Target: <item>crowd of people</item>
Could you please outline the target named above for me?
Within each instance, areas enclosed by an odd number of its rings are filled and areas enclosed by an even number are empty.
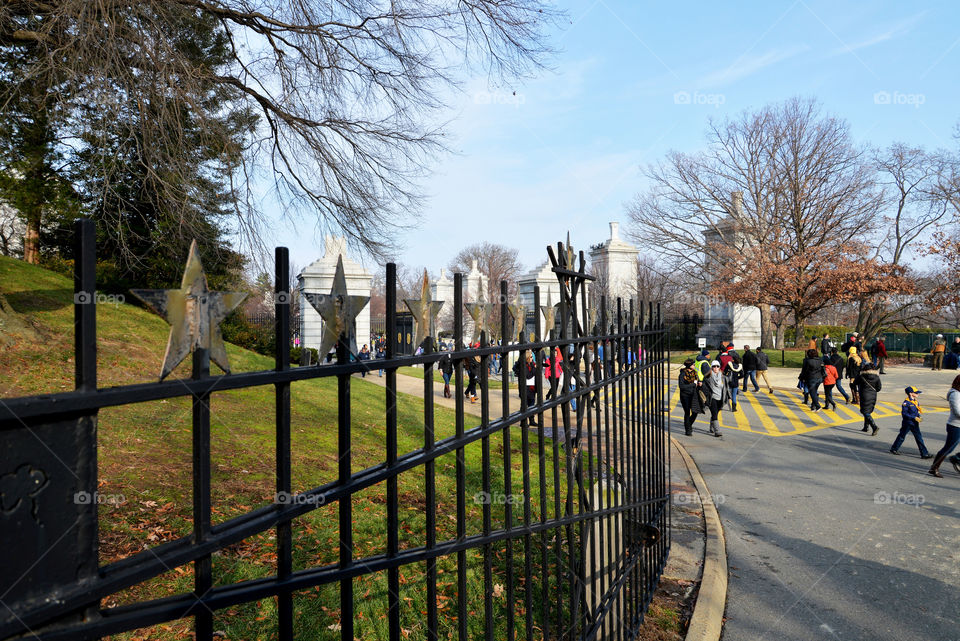
[[[820,341],[812,340],[803,360],[797,383],[803,394],[803,401],[814,412],[837,407],[833,391],[839,392],[846,403],[858,406],[863,422],[862,431],[876,436],[880,429],[873,417],[882,383],[881,378],[887,353],[882,337],[877,339],[869,350],[861,345],[859,333],[854,333],[838,348],[827,334]],[[758,377],[766,384],[769,393],[774,393],[766,376],[770,358],[759,348],[752,352],[749,345],[744,346],[742,355],[735,351],[733,345],[725,341],[721,345],[716,359],[711,360],[709,350],[703,349],[697,357],[685,360],[677,381],[680,400],[684,415],[684,434],[690,436],[697,416],[709,414],[709,434],[721,438],[719,419],[720,413],[729,404],[729,410],[736,413],[738,394],[742,388],[745,393],[751,383],[754,392],[759,392]],[[901,406],[901,427],[889,451],[896,456],[908,434],[913,435],[922,459],[933,459],[929,474],[942,478],[939,468],[947,459],[960,474],[960,456],[951,454],[960,441],[960,374],[953,381],[947,397],[950,413],[947,423],[947,437],[944,447],[935,454],[930,454],[919,429],[924,413],[919,401],[920,390],[913,386],[905,387],[906,397]],[[960,355],[960,338],[956,338],[950,353]],[[942,359],[934,359],[934,369],[942,369]],[[849,394],[843,385],[844,379],[849,386]],[[820,401],[821,386],[823,390],[823,405]],[[940,351],[945,352],[945,340]]]

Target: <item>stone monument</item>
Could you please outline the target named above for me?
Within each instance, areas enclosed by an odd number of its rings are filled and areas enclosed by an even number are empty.
[[[629,305],[629,300],[637,296],[637,260],[639,256],[639,249],[619,238],[619,222],[609,222],[610,236],[606,241],[590,247],[591,272],[597,279],[596,290],[606,296],[611,306],[615,306],[615,302],[618,297],[623,299],[626,309]]]
[[[760,345],[761,337],[760,308],[732,303],[707,294],[704,298],[704,324],[698,332],[697,338],[705,338],[708,346],[717,347],[722,340],[732,340],[737,349],[741,350],[745,344],[752,348]],[[703,235],[706,245],[715,245],[732,242],[738,239],[735,230],[735,217],[743,215],[743,192],[733,192],[731,200],[732,215],[719,222],[714,229],[707,230]]]
[[[342,237],[327,236],[325,237],[325,255],[304,268],[297,277],[300,294],[300,333],[302,347],[319,349],[322,341],[324,323],[321,317],[306,299],[305,293],[330,294],[337,266],[338,258],[342,257],[348,295],[370,297],[372,276],[360,264],[346,256],[346,240]],[[365,344],[370,345],[370,307],[368,303],[356,318],[356,332],[358,348]],[[326,354],[318,354],[321,361],[326,358]]]

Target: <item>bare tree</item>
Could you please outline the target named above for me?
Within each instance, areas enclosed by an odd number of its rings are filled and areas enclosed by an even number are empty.
[[[877,246],[875,256],[889,264],[908,267],[918,245],[929,244],[930,234],[947,215],[950,207],[950,195],[944,187],[949,181],[950,157],[944,152],[930,153],[921,148],[913,148],[901,143],[894,143],[885,150],[876,152],[874,159],[879,181],[885,192],[884,206],[890,213],[884,216],[885,237]],[[865,296],[858,301],[856,330],[867,336],[874,336],[885,326],[895,322],[905,327],[928,311],[922,295],[915,291],[892,296],[885,293],[869,297]]]
[[[709,150],[696,156],[671,155],[669,162],[649,172],[655,188],[635,202],[631,212],[638,237],[649,247],[666,245],[677,257],[703,256],[712,291],[732,302],[758,306],[769,318],[770,306],[787,307],[795,325],[798,344],[802,341],[804,320],[825,307],[866,294],[903,291],[909,285],[900,268],[868,256],[868,249],[882,195],[874,183],[873,170],[863,151],[853,144],[845,121],[822,115],[815,101],[793,99],[711,130]],[[742,206],[737,199],[728,205],[730,191],[743,191]],[[763,346],[769,345],[769,321],[765,322]],[[702,234],[712,232],[715,242],[708,245]]]
[[[557,14],[547,3],[534,0],[477,0],[469,2],[407,0],[379,3],[351,0],[143,0],[134,3],[79,0],[19,0],[0,4],[0,48],[29,51],[29,64],[20,65],[18,82],[6,83],[0,91],[0,109],[40,85],[44,108],[61,115],[55,136],[61,146],[80,141],[112,155],[118,144],[134,141],[132,153],[147,171],[164,207],[186,207],[197,187],[197,177],[184,170],[205,147],[224,146],[222,112],[228,108],[246,111],[259,122],[253,135],[226,144],[236,145],[213,170],[228,174],[236,227],[252,239],[262,227],[258,182],[268,178],[285,214],[311,214],[322,230],[335,230],[377,254],[390,247],[396,228],[407,225],[420,197],[416,186],[433,154],[443,149],[441,128],[437,124],[442,93],[463,69],[485,69],[496,83],[537,69],[546,51],[541,33]],[[184,55],[182,24],[196,19],[228,38],[228,61],[212,66]],[[99,186],[105,193],[118,190],[123,177],[106,157]],[[186,121],[194,132],[208,132],[184,145]],[[223,97],[210,104],[213,91]],[[129,110],[143,112],[131,119]]]
[[[450,272],[469,273],[475,261],[478,271],[487,278],[487,287],[486,296],[490,306],[487,319],[489,327],[499,328],[499,304],[509,304],[517,292],[517,281],[523,269],[518,257],[518,250],[494,243],[484,241],[462,249],[449,263]],[[503,302],[500,297],[500,280],[508,281],[508,299]]]

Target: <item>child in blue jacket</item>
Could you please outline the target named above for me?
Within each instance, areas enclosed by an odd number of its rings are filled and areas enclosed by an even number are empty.
[[[899,433],[890,449],[890,453],[897,455],[900,454],[899,449],[905,439],[908,432],[912,433],[916,441],[922,459],[928,459],[934,457],[928,451],[924,443],[920,430],[919,424],[922,419],[922,409],[919,404],[918,395],[922,392],[913,386],[909,386],[904,389],[907,397],[902,406],[902,424]]]

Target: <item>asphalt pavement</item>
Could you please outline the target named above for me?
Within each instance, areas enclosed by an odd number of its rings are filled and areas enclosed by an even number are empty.
[[[960,477],[947,462],[941,470],[945,478],[937,479],[926,474],[930,461],[920,459],[911,435],[895,457],[888,452],[901,421],[892,411],[877,419],[881,429],[875,438],[860,432],[861,423],[844,419],[840,413],[825,415],[815,430],[793,430],[782,407],[793,408],[795,416],[810,420],[778,392],[779,405],[762,393],[754,395],[754,404],[772,409],[768,415],[779,434],[760,427],[758,415],[742,414],[746,428],[727,412],[723,440],[706,434],[707,420],[700,418],[694,437],[677,436],[697,463],[716,502],[726,536],[729,567],[729,583],[723,639],[729,641],[771,639],[905,640],[960,640]],[[946,413],[935,413],[923,422],[924,437],[931,453],[943,446]],[[682,423],[674,412],[674,434]]]

